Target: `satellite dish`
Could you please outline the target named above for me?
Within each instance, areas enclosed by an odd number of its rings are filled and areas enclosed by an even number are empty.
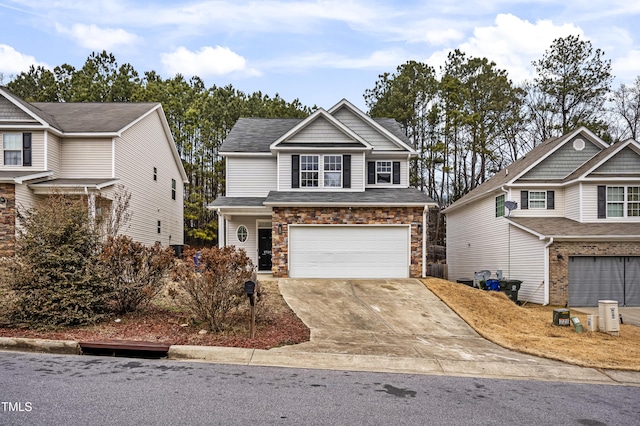
[[[518,205],[517,202],[511,201],[505,201],[504,205],[509,211],[507,217],[510,217],[511,213],[511,211],[517,209]]]

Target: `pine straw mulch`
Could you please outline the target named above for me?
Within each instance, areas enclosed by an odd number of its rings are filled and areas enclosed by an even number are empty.
[[[577,316],[585,329],[584,333],[575,333],[573,326],[553,326],[553,310],[560,307],[529,304],[519,306],[512,302],[504,293],[480,290],[461,284],[434,278],[427,278],[422,280],[426,286],[483,337],[506,348],[517,351],[586,367],[596,368],[640,371],[640,327],[621,323],[619,337],[600,332],[592,332],[586,331],[586,314],[571,311],[571,316]]]
[[[103,322],[91,326],[67,328],[56,330],[32,330],[15,327],[0,327],[0,336],[7,337],[35,338],[57,340],[90,341],[110,339],[129,340],[164,343],[174,345],[199,345],[267,349],[309,341],[309,330],[291,310],[280,294],[276,280],[260,282],[261,299],[256,306],[256,327],[254,340],[249,337],[250,310],[248,301],[237,314],[234,324],[229,330],[219,333],[208,332],[203,334],[201,332],[205,327],[194,322],[187,313],[179,309],[165,296],[137,312],[118,317],[114,316]]]

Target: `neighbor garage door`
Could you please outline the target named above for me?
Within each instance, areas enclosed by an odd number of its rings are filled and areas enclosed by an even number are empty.
[[[569,306],[598,306],[598,300],[617,300],[620,306],[640,306],[640,257],[620,257],[574,256],[569,258]]]
[[[289,276],[294,278],[409,278],[410,251],[409,246],[409,226],[374,226],[370,225],[350,226],[300,226],[290,225],[289,230]]]

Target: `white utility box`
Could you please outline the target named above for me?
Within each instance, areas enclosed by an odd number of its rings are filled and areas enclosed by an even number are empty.
[[[587,323],[586,327],[588,331],[598,331],[599,329],[599,315],[587,315]]]
[[[619,321],[619,317],[618,302],[610,300],[600,300],[598,301],[601,330],[607,333],[619,335],[620,328]]]

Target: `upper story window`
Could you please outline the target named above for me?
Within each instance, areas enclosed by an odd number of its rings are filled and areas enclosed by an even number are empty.
[[[241,225],[237,228],[236,233],[237,240],[241,243],[245,243],[247,241],[248,237],[248,229],[245,225]]]
[[[4,165],[31,166],[32,164],[32,146],[31,148],[32,137],[32,133],[4,133],[2,138],[3,146],[2,145],[3,153],[3,157]]]
[[[546,195],[547,197],[546,191],[529,191],[529,203],[528,205],[529,209],[546,209]]]
[[[342,156],[338,155],[328,155],[323,157],[324,167],[324,187],[342,187]]]
[[[22,134],[3,134],[4,165],[22,165]]]
[[[171,180],[172,187],[171,194],[172,200],[176,200],[176,180],[174,179]]]
[[[153,180],[156,181],[157,181],[157,169],[155,166],[153,169]]]
[[[318,187],[319,183],[319,156],[315,155],[300,155],[300,187]]]
[[[392,161],[376,161],[376,183],[391,183],[392,167]]]
[[[505,216],[505,195],[503,194],[498,196],[497,196],[495,200],[495,216],[497,217],[501,217]]]
[[[618,186],[616,187],[607,187],[607,217],[640,217],[640,187],[630,187]]]

